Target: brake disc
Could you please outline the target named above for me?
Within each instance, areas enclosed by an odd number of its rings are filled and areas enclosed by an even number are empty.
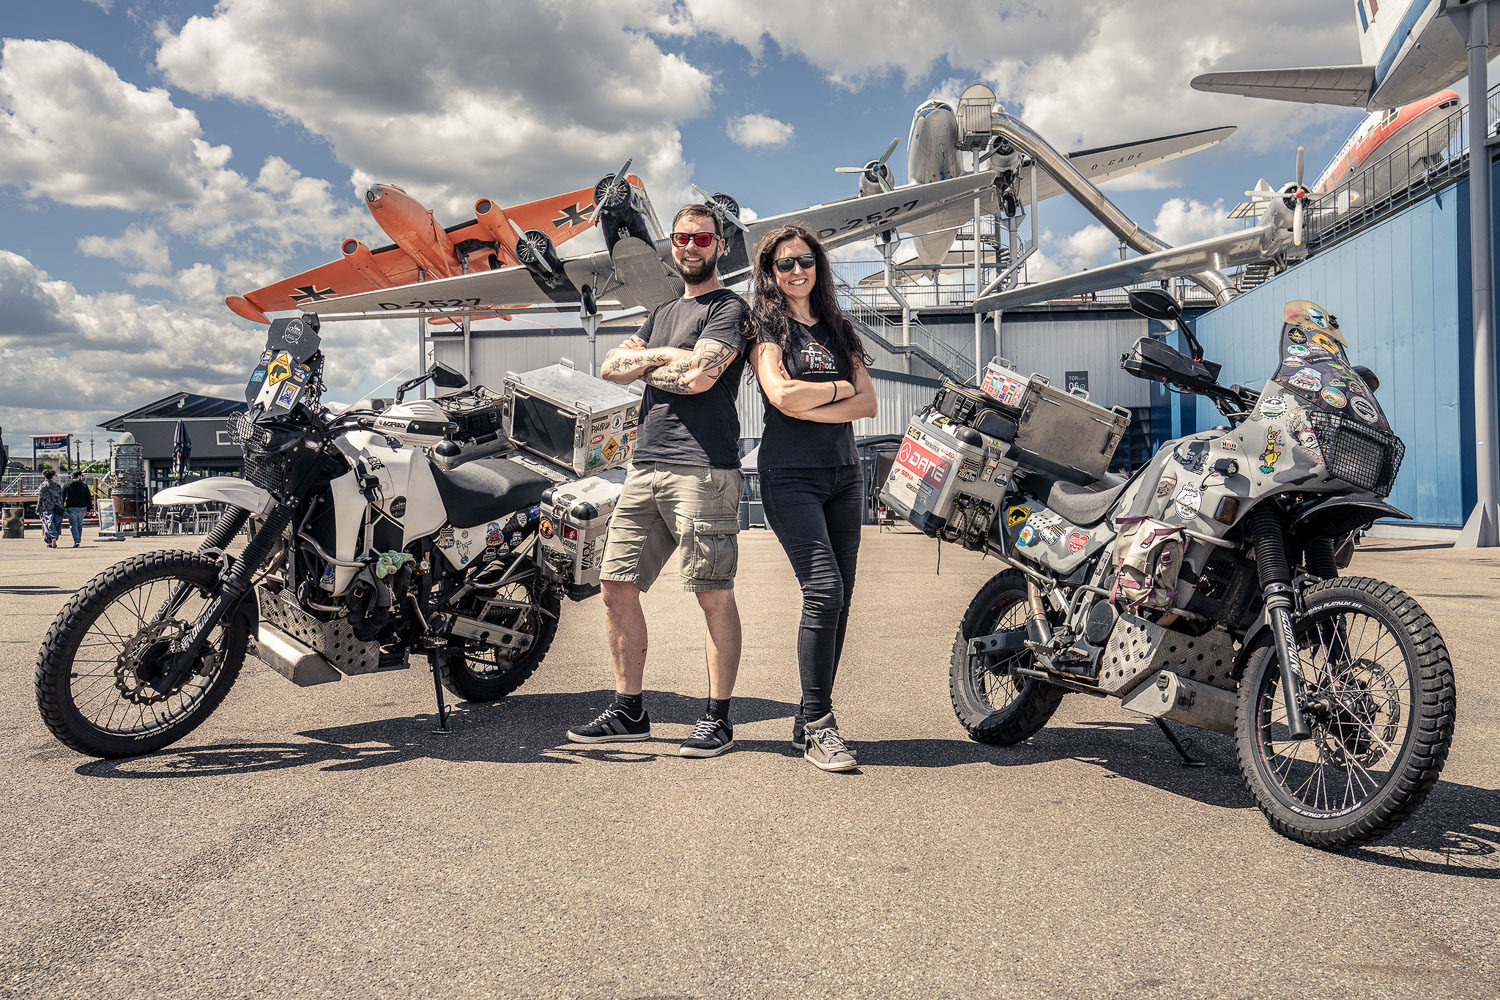
[[[115,674],[115,685],[125,699],[134,704],[146,705],[158,703],[169,697],[174,691],[159,692],[151,684],[153,677],[144,677],[142,669],[149,658],[158,669],[162,658],[171,652],[174,640],[185,634],[189,626],[187,622],[169,619],[148,624],[129,640],[117,659]],[[172,636],[164,637],[169,630],[176,630]]]

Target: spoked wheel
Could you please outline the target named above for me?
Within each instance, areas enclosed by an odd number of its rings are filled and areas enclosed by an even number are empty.
[[[1045,682],[1011,673],[1011,666],[1030,666],[1034,656],[1027,650],[990,658],[990,663],[970,663],[967,648],[969,639],[1001,631],[1024,632],[1026,624],[1027,592],[1025,580],[1018,571],[1008,570],[998,574],[981,587],[966,610],[954,641],[950,670],[950,697],[957,717],[973,740],[998,745],[1012,745],[1027,739],[1043,727],[1058,707],[1066,691]]]
[[[1290,838],[1321,848],[1338,849],[1376,840],[1395,828],[1416,809],[1437,781],[1451,742],[1455,711],[1454,682],[1445,646],[1434,624],[1417,603],[1395,586],[1367,578],[1324,580],[1305,591],[1306,612],[1296,626],[1306,717],[1313,736],[1301,742],[1289,739],[1277,661],[1271,649],[1261,649],[1252,658],[1241,683],[1236,730],[1240,768],[1248,786],[1273,827]]]
[[[63,608],[46,636],[39,655],[35,681],[39,708],[46,724],[60,741],[77,751],[106,759],[148,753],[178,740],[199,725],[224,698],[242,667],[248,641],[248,620],[237,612],[226,617],[211,633],[203,649],[188,662],[181,653],[183,642],[219,585],[219,565],[213,558],[185,551],[158,551],[138,555],[115,565],[89,582]]]
[[[476,603],[465,612],[479,620],[528,635],[531,641],[530,647],[520,654],[509,654],[498,648],[473,640],[454,640],[448,649],[437,654],[444,684],[449,690],[469,701],[482,702],[498,700],[513,692],[536,670],[549,649],[557,630],[560,599],[554,591],[537,589],[534,580],[508,584],[487,594],[487,604]]]

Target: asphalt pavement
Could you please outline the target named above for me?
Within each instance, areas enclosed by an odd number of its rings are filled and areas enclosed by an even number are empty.
[[[1500,555],[1384,539],[1368,543],[1349,572],[1390,580],[1419,599],[1441,629],[1455,665],[1459,710],[1456,740],[1441,782],[1420,812],[1384,843],[1335,855],[1275,835],[1243,786],[1228,737],[1192,733],[1206,768],[1187,770],[1150,722],[1103,700],[1071,695],[1041,734],[1015,749],[968,741],[948,704],[948,652],[961,611],[997,564],[945,547],[914,533],[867,530],[836,707],[842,730],[859,748],[861,772],[820,773],[790,749],[799,591],[777,541],[763,529],[743,533],[738,595],[747,641],[734,707],[736,750],[712,760],[676,756],[706,693],[701,616],[670,568],[645,600],[651,643],[646,682],[657,741],[604,747],[570,746],[562,734],[606,706],[612,693],[599,599],[564,606],[560,634],[540,670],[516,695],[493,705],[458,706],[450,735],[436,735],[431,675],[421,667],[300,690],[252,659],[219,711],[181,743],[149,757],[97,762],[59,745],[40,722],[31,681],[40,637],[72,591],[116,559],[162,544],[150,539],[45,550],[37,534],[0,542],[0,996],[117,998],[816,997],[1495,997],[1500,994],[1500,613]]]

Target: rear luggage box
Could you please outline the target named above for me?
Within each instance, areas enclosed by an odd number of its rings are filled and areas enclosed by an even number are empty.
[[[885,503],[930,537],[941,534],[969,545],[980,544],[1004,497],[1016,465],[1005,441],[958,423],[939,412],[930,411],[912,418],[880,495]]]
[[[505,436],[526,451],[583,477],[626,465],[635,447],[641,398],[638,393],[577,370],[567,364],[556,364],[520,374],[506,373],[501,423]]]

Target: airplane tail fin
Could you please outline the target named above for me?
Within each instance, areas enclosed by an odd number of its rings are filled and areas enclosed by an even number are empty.
[[[1391,34],[1395,19],[1380,12],[1379,3],[1372,0],[1355,0],[1355,14],[1362,62],[1367,65],[1376,65],[1386,42]]]

